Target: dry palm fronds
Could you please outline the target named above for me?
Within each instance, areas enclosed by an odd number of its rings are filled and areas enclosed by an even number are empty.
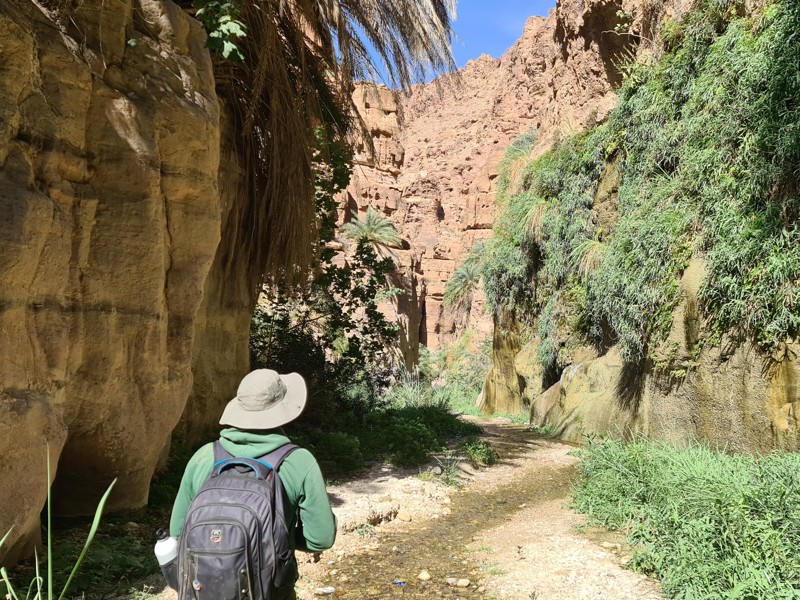
[[[275,281],[289,283],[302,281],[313,258],[314,239],[316,235],[312,160],[316,128],[322,126],[341,136],[349,134],[355,113],[349,89],[354,79],[371,77],[382,67],[393,84],[404,87],[434,71],[454,68],[450,47],[451,22],[455,9],[455,0],[243,0],[240,14],[248,35],[238,43],[245,60],[240,63],[217,60],[218,89],[234,113],[238,154],[245,174],[224,235],[226,265],[246,261],[248,285],[256,292],[265,276]]]

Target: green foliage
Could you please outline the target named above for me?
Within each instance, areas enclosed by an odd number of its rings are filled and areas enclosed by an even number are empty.
[[[491,343],[487,342],[480,345],[474,344],[475,333],[468,329],[462,336],[439,349],[435,354],[432,361],[440,374],[441,383],[433,389],[433,403],[448,407],[451,410],[462,414],[477,415],[482,414],[477,407],[477,399],[482,389],[491,365]]]
[[[480,269],[474,254],[472,254],[456,269],[446,285],[443,297],[443,304],[447,307],[452,307],[461,312],[469,313],[474,296],[479,287],[480,281]]]
[[[369,523],[365,523],[356,527],[355,531],[359,537],[373,537],[375,534],[375,526]]]
[[[241,19],[241,0],[194,0],[195,17],[202,23],[208,35],[206,45],[210,49],[221,54],[224,58],[236,62],[244,61],[244,56],[238,44],[247,34],[245,26]]]
[[[364,449],[373,455],[385,454],[390,462],[400,467],[416,467],[428,461],[431,453],[443,449],[447,440],[476,434],[479,429],[474,425],[458,420],[445,407],[437,406],[401,407],[377,411],[366,415],[363,429],[359,432]]]
[[[402,248],[402,240],[391,221],[370,206],[361,221],[354,212],[350,222],[344,224],[340,229],[342,236],[348,240],[357,244],[365,244],[373,247],[380,256],[390,255],[392,249]]]
[[[500,170],[497,186],[498,192],[501,198],[506,196],[510,192],[519,184],[520,167],[525,164],[531,153],[535,144],[537,137],[537,130],[533,126],[529,131],[516,138],[507,149],[499,166]]]
[[[785,100],[800,94],[796,76],[800,62],[797,45],[788,42],[800,23],[795,3],[777,3],[758,25],[736,16],[737,2],[704,2],[699,13],[694,13],[681,24],[682,38],[657,66],[641,66],[622,91],[623,102],[612,116],[611,125],[624,133],[625,167],[619,202],[626,214],[609,250],[605,276],[595,288],[597,319],[607,318],[624,343],[627,358],[642,357],[650,338],[663,338],[671,325],[668,315],[680,297],[676,277],[687,262],[694,241],[705,249],[709,275],[701,291],[702,308],[717,339],[728,330],[746,331],[765,347],[797,333],[800,317],[798,310],[800,258],[787,250],[800,240],[797,223],[796,161],[800,146],[796,133],[800,124],[799,108]],[[640,315],[655,314],[645,322]]]
[[[47,450],[47,502],[46,506],[47,522],[47,559],[46,566],[47,576],[43,577],[40,572],[38,553],[34,556],[34,577],[28,586],[24,598],[34,600],[52,600],[56,598],[54,594],[54,566],[57,554],[53,543],[51,509],[52,500],[51,495],[51,470],[49,445]],[[85,559],[97,532],[104,507],[116,483],[115,478],[108,487],[98,503],[93,519],[84,543],[65,577],[62,590],[58,596],[58,600],[64,599],[69,591],[78,571]],[[0,578],[5,586],[6,599],[11,600],[20,600],[21,596],[16,590],[5,567],[0,567]],[[11,532],[9,529],[0,541],[0,547],[5,542]]]
[[[691,599],[764,600],[797,598],[800,594],[800,454],[775,454],[762,458],[729,455],[700,446],[678,449],[659,443],[641,440],[629,444],[609,440],[601,443],[591,443],[580,451],[580,480],[574,492],[574,507],[588,515],[592,523],[612,528],[628,528],[630,541],[635,550],[631,567],[658,577],[669,598],[687,600]]]
[[[800,24],[800,7],[796,2],[776,1],[757,19],[743,18],[742,2],[731,0],[703,0],[679,22],[667,22],[660,33],[666,50],[662,60],[628,64],[619,104],[605,124],[563,141],[546,154],[522,167],[510,160],[523,176],[508,175],[500,199],[503,209],[497,220],[495,233],[480,252],[484,285],[492,309],[511,308],[525,321],[534,321],[541,341],[538,358],[547,372],[558,371],[571,360],[571,349],[589,342],[601,347],[618,342],[623,359],[631,363],[656,358],[672,327],[672,314],[681,298],[679,279],[693,254],[700,252],[708,270],[700,291],[700,307],[712,342],[729,333],[748,335],[766,350],[800,332],[800,238],[800,44],[795,43]],[[620,175],[615,218],[603,221],[595,199],[599,183],[610,181],[616,170]]]
[[[393,244],[397,235],[391,223],[379,216],[368,214],[360,229],[349,223],[356,246],[344,263],[334,261],[335,253],[329,246],[335,235],[335,196],[349,185],[352,153],[346,144],[326,139],[320,130],[318,139],[320,147],[316,154],[316,199],[319,239],[314,276],[303,289],[277,287],[267,288],[255,311],[252,321],[250,343],[252,365],[299,372],[320,388],[329,390],[329,394],[344,395],[331,381],[340,381],[346,388],[360,380],[368,387],[378,383],[363,366],[368,365],[377,369],[385,367],[388,346],[396,338],[397,328],[378,309],[379,302],[391,297],[396,291],[387,282],[387,276],[396,269],[391,257],[379,257],[378,250]]]
[[[430,479],[434,479],[447,486],[452,487],[461,487],[461,472],[459,467],[460,459],[457,455],[449,451],[445,451],[441,456],[435,456],[436,463],[442,472],[438,475],[434,475],[431,471],[427,471],[420,474],[421,477],[427,474]]]
[[[472,438],[461,444],[460,449],[464,451],[471,463],[476,467],[481,467],[495,464],[496,460],[496,455],[491,445],[476,438]]]
[[[336,432],[323,432],[312,435],[304,434],[293,436],[293,442],[298,444],[310,450],[317,460],[321,469],[329,478],[344,475],[355,472],[364,466],[365,460],[361,450],[361,443],[358,437],[350,433]]]

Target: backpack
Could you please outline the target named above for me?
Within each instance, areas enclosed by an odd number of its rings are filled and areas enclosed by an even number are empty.
[[[297,567],[284,517],[285,495],[278,473],[283,460],[298,447],[289,443],[258,459],[232,457],[217,440],[214,445],[214,467],[209,477],[203,484],[190,505],[179,540],[178,568],[180,600],[268,600],[273,597],[274,590],[294,585]]]

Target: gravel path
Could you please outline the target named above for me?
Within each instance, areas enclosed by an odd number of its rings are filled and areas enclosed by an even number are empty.
[[[418,597],[488,598],[530,600],[646,600],[662,598],[657,582],[623,568],[629,553],[623,534],[586,527],[584,518],[568,508],[570,488],[576,472],[572,446],[535,437],[525,427],[500,419],[470,418],[484,428],[483,439],[489,442],[500,456],[497,465],[477,471],[461,463],[463,487],[455,488],[420,480],[417,474],[384,467],[352,482],[330,487],[343,529],[333,550],[302,565],[298,592],[301,600],[311,600],[320,588],[336,588],[335,595],[346,598],[411,596]],[[430,544],[430,538],[471,525],[463,539],[440,546]],[[421,582],[409,571],[408,560],[399,560],[399,553],[418,554],[413,564],[432,575],[429,581]],[[407,584],[400,590],[386,574],[384,565],[395,563]],[[447,589],[446,579],[470,579],[469,587]],[[475,499],[485,500],[476,516]],[[396,546],[400,539],[409,547]],[[459,573],[451,566],[460,564]]]
[[[536,437],[524,427],[505,420],[468,417],[484,427],[483,439],[492,445],[499,457],[498,464],[477,471],[467,464],[456,464],[463,485],[458,488],[419,478],[419,472],[378,465],[354,481],[328,486],[340,527],[335,547],[319,556],[299,554],[301,577],[297,587],[299,600],[318,598],[324,589],[332,598],[393,598],[400,595],[416,598],[488,598],[515,600],[649,600],[662,599],[657,582],[622,568],[630,552],[621,534],[586,527],[584,518],[568,508],[570,488],[576,472],[571,446]],[[174,600],[171,591],[159,591],[158,586],[145,597]],[[424,570],[431,578],[424,581],[417,576]]]

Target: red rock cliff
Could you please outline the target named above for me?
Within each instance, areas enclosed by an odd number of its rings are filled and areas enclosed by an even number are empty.
[[[363,148],[357,157],[353,181],[342,204],[341,218],[346,219],[352,210],[364,213],[369,205],[379,209],[394,222],[408,246],[398,253],[405,292],[395,308],[403,327],[403,341],[407,358],[415,354],[418,342],[434,349],[467,324],[487,336],[492,330],[491,317],[482,311],[482,301],[475,302],[468,318],[457,319],[441,305],[446,283],[475,242],[489,237],[495,213],[495,182],[502,155],[513,139],[535,127],[538,138],[535,153],[547,148],[560,136],[581,130],[605,118],[616,101],[614,89],[621,81],[616,65],[624,53],[635,49],[639,40],[649,37],[650,23],[663,12],[665,2],[649,8],[622,1],[575,0],[560,3],[547,18],[530,17],[521,38],[498,60],[483,55],[456,74],[448,75],[430,84],[416,86],[406,95],[397,95],[384,88],[360,85],[354,93],[375,141],[376,155],[371,159]],[[635,35],[620,35],[613,29],[623,21]]]

